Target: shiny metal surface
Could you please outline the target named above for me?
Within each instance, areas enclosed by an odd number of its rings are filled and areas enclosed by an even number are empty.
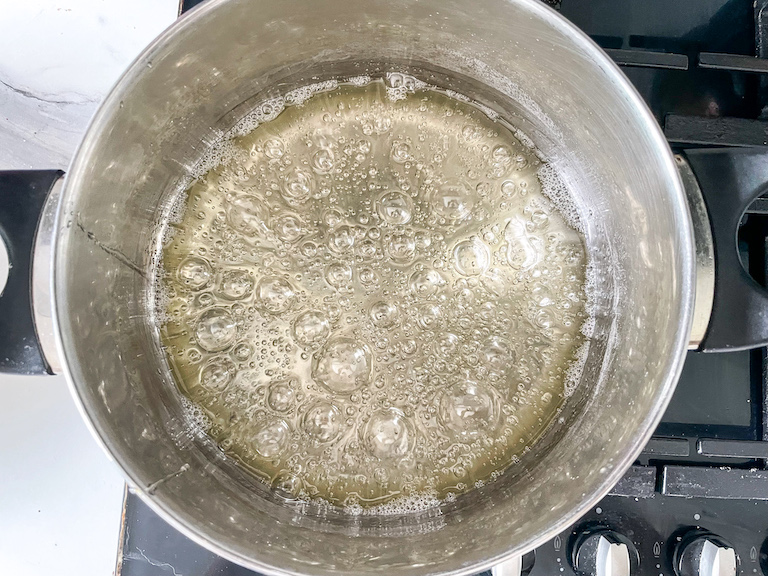
[[[7,248],[5,244],[4,239],[0,237],[0,294],[1,296],[7,283],[8,277],[10,270],[10,262]]]
[[[492,576],[521,576],[522,572],[522,556],[513,556],[513,557],[492,567],[491,572]]]
[[[703,546],[699,571],[700,576],[736,576],[737,572],[737,560],[735,552],[732,548],[726,548],[715,544],[711,542],[707,542]]]
[[[691,351],[698,349],[706,333],[709,323],[714,299],[715,269],[714,247],[711,227],[705,202],[698,182],[688,162],[680,155],[674,155],[688,201],[693,228],[695,244],[696,273],[694,310],[688,347]]]
[[[53,288],[52,282],[53,274],[53,245],[55,228],[55,221],[63,183],[63,176],[51,188],[40,216],[33,249],[31,287],[32,300],[37,336],[44,358],[51,373],[56,374],[62,373],[63,369],[55,338],[52,294]]]
[[[58,338],[72,390],[94,432],[150,505],[192,539],[229,559],[267,574],[363,575],[388,571],[402,575],[475,573],[520,554],[548,540],[604,496],[636,458],[661,417],[681,368],[693,310],[694,248],[688,208],[672,155],[652,116],[618,69],[591,41],[553,11],[534,0],[453,0],[340,2],[211,0],[181,17],[131,67],[98,111],[67,175],[57,220],[54,274],[54,296]],[[561,419],[518,465],[498,480],[434,511],[399,517],[352,517],[281,502],[190,426],[158,344],[155,320],[148,312],[152,294],[151,273],[163,220],[171,207],[175,189],[208,144],[260,99],[323,78],[379,72],[402,69],[439,84],[449,77],[451,87],[485,103],[526,132],[568,180],[583,216],[594,274],[596,325],[581,384],[566,404]]]
[[[626,544],[622,543],[614,543],[603,537],[598,546],[597,564],[595,572],[595,576],[631,576],[630,565],[630,556]]]

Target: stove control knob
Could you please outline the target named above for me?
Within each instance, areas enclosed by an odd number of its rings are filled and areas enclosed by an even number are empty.
[[[574,541],[572,560],[573,568],[581,576],[630,576],[636,572],[639,561],[637,550],[629,539],[615,532],[607,530],[597,530],[584,533]]]
[[[496,565],[491,568],[491,576],[528,576],[532,570],[535,558],[535,553],[533,551],[521,556],[515,556],[508,560]]]
[[[492,576],[522,576],[522,556],[515,556],[510,559],[503,562],[492,567],[491,572]]]
[[[738,558],[733,547],[719,537],[712,534],[698,533],[683,539],[678,546],[675,553],[674,566],[677,576],[737,576],[737,571]]]
[[[759,554],[759,559],[762,570],[764,575],[768,576],[768,540],[767,538]]]

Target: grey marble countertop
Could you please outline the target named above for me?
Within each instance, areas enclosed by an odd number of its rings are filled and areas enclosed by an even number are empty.
[[[150,41],[175,19],[179,0],[135,0],[129,4],[105,0],[30,0],[26,2],[5,2],[0,23],[0,169],[29,168],[66,168],[90,118],[105,95],[128,65]]]
[[[70,396],[63,377],[26,377],[1,375],[0,384],[0,574],[18,576],[53,574],[60,576],[104,576],[114,573],[124,484],[121,474],[89,433]],[[179,0],[135,0],[129,3],[106,0],[28,0],[24,2],[3,2],[0,23],[0,169],[66,168],[91,117],[105,94],[140,50],[175,19]]]

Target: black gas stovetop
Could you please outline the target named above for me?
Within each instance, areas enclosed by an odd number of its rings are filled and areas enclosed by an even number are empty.
[[[609,548],[629,557],[632,576],[663,576],[768,575],[768,350],[759,350],[713,354],[689,353],[678,387],[663,420],[637,462],[613,491],[578,523],[522,559],[522,574],[532,576],[574,576],[577,560],[587,575],[626,576],[626,563],[615,558],[613,568],[594,560]],[[651,107],[673,148],[768,146],[768,0],[552,0],[548,2],[592,37],[620,65]],[[227,576],[255,574],[219,557],[188,540],[152,512],[137,496],[126,492],[117,576]],[[743,217],[739,238],[742,261],[753,277],[765,287],[768,276],[768,198],[760,198]],[[682,559],[690,570],[689,574],[676,573]],[[184,11],[200,1],[182,1]]]

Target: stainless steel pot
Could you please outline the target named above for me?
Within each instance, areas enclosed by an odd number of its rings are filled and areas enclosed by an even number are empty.
[[[38,329],[50,363],[57,354],[87,423],[148,504],[185,534],[226,558],[268,574],[364,575],[388,571],[402,575],[475,573],[538,546],[571,523],[606,494],[636,458],[658,422],[673,391],[690,338],[696,298],[696,343],[718,332],[706,324],[714,303],[713,249],[729,242],[713,243],[697,181],[683,165],[694,209],[691,213],[676,162],[654,119],[622,73],[595,44],[552,10],[534,0],[369,0],[363,2],[288,0],[211,0],[179,19],[134,62],[98,110],[72,164],[59,196],[48,197],[48,214],[38,231],[35,303]],[[438,84],[450,78],[451,88],[483,101],[526,132],[568,179],[586,222],[590,259],[599,272],[597,326],[580,387],[567,402],[561,420],[522,461],[499,480],[438,509],[403,517],[352,517],[284,503],[221,454],[210,439],[195,432],[185,419],[178,393],[158,345],[157,327],[150,311],[152,268],[158,253],[158,236],[178,185],[210,143],[260,99],[324,78],[379,72],[389,69],[405,70]],[[699,226],[698,261],[709,268],[697,273],[692,214]],[[47,284],[45,249],[52,239],[52,283]],[[44,318],[49,317],[58,352],[51,351]],[[705,153],[692,163],[710,164]],[[752,340],[766,339],[755,327]]]

